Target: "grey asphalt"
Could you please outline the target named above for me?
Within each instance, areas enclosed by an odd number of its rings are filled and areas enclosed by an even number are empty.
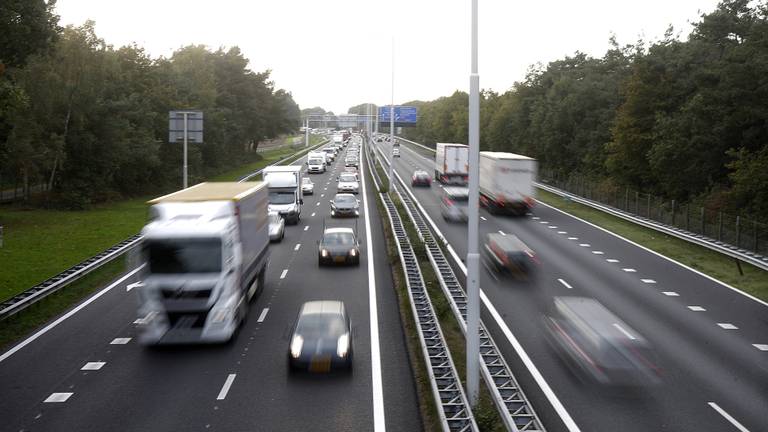
[[[511,329],[567,411],[582,431],[735,431],[739,429],[709,404],[714,403],[749,431],[768,431],[768,354],[752,344],[768,344],[768,307],[731,290],[713,281],[547,206],[540,204],[534,208],[532,216],[521,218],[491,215],[481,209],[480,234],[500,231],[517,235],[538,254],[542,264],[529,280],[494,279],[485,269],[481,269],[481,287],[506,324]],[[588,296],[598,300],[651,342],[655,348],[664,383],[654,388],[618,392],[585,384],[573,376],[546,342],[540,319],[554,297],[566,295]],[[550,431],[566,429],[487,309],[483,307],[482,318]],[[412,188],[414,194],[460,257],[466,256],[466,225],[443,222],[439,209],[439,185],[428,188]],[[397,171],[407,182],[417,167],[434,173],[434,164],[428,156],[421,157],[407,145],[401,145],[401,158],[395,158]],[[717,323],[731,323],[739,329],[722,329]],[[702,306],[706,311],[692,311],[687,306]],[[558,279],[566,281],[572,288],[566,288]],[[619,259],[617,264],[606,259]],[[656,283],[642,282],[649,278]]]
[[[371,233],[366,232],[362,212],[358,223],[363,253],[360,267],[318,268],[316,242],[322,230],[323,218],[329,214],[328,201],[335,191],[335,173],[310,176],[316,184],[315,196],[306,196],[300,225],[288,226],[282,243],[272,245],[266,288],[251,305],[249,318],[234,341],[224,345],[147,349],[132,339],[125,345],[110,345],[113,338],[135,338],[136,304],[133,293],[125,290],[136,278],[127,279],[0,363],[0,430],[65,431],[167,431],[171,430],[278,431],[311,430],[373,430],[374,395],[372,385],[371,331],[370,324],[366,242],[373,240],[385,425],[388,430],[421,430],[421,421],[385,249],[382,228],[370,182],[366,197],[371,211]],[[354,365],[352,374],[337,373],[328,375],[288,374],[286,362],[289,329],[302,302],[317,299],[343,299],[353,322]],[[71,397],[63,403],[43,403],[53,392],[73,392]],[[80,371],[85,362],[107,362],[99,371]],[[236,375],[223,401],[217,399],[230,373]],[[262,323],[257,322],[265,308],[270,308]],[[353,223],[351,219],[338,224]]]

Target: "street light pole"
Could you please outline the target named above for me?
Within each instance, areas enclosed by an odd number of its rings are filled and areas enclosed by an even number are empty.
[[[309,126],[308,128],[309,122],[309,113],[305,119],[305,146],[308,147],[310,146],[309,137]]]
[[[183,115],[184,129],[183,134],[183,187],[185,190],[188,186],[188,116],[189,112],[184,112]]]
[[[470,404],[474,407],[478,401],[479,381],[479,211],[479,83],[477,50],[478,46],[478,0],[471,0],[471,63],[469,109],[469,187],[468,196],[469,202],[468,217],[467,285],[468,303],[467,307],[466,352],[466,361],[467,365],[466,376],[467,393]]]
[[[394,189],[393,177],[394,157],[394,36],[392,39],[392,50],[391,57],[392,55],[391,66],[391,94],[390,117],[390,145],[391,149],[390,158],[390,162],[388,174],[389,179],[388,182],[390,191]]]

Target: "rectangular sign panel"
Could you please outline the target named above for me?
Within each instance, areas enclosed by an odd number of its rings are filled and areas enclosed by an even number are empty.
[[[394,106],[394,120],[396,124],[400,126],[407,125],[414,125],[417,121],[417,108],[410,106]],[[382,123],[390,123],[390,106],[384,106],[379,108],[379,121]]]
[[[187,139],[189,143],[203,143],[203,111],[169,111],[169,142],[182,142],[184,139],[184,113],[187,113]]]

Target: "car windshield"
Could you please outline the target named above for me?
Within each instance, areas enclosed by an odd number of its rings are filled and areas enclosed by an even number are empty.
[[[334,198],[334,202],[337,204],[352,204],[356,202],[356,198],[352,196],[346,195],[338,195]]]
[[[339,181],[342,182],[355,182],[356,180],[355,176],[353,175],[342,175],[339,177]]]
[[[334,233],[328,233],[324,234],[322,243],[325,245],[330,246],[332,245],[341,246],[345,245],[350,246],[354,245],[354,234],[347,232],[336,232]]]
[[[308,185],[306,184],[312,184],[311,179],[307,178],[303,178],[302,180],[302,184]]]
[[[295,196],[293,192],[269,192],[269,203],[279,205],[286,204],[290,204],[294,203]]]
[[[217,238],[201,238],[199,239],[176,239],[148,240],[144,242],[143,249],[148,260],[150,273],[161,274],[206,273],[217,273],[221,271],[222,265],[222,249],[221,240]]]
[[[343,317],[337,314],[323,313],[314,313],[310,314],[305,314],[300,317],[297,324],[296,333],[305,339],[336,338],[347,332],[346,326]]]

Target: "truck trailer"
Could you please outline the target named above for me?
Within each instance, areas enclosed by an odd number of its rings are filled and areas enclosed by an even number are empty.
[[[466,185],[468,180],[469,164],[469,149],[467,145],[454,143],[436,143],[435,179],[441,183],[446,184]]]
[[[286,223],[298,224],[301,216],[301,208],[303,204],[303,194],[301,186],[302,182],[302,166],[272,166],[262,169],[263,180],[268,184],[269,194],[269,212],[278,212],[286,221]]]
[[[531,209],[534,203],[535,189],[533,184],[536,180],[538,162],[534,159],[529,157],[511,153],[482,151],[479,155],[479,182],[480,204],[487,208],[491,213],[498,213],[524,215]]]
[[[249,301],[263,289],[268,261],[269,238],[267,208],[268,198],[267,185],[262,182],[225,183],[203,183],[150,201],[150,220],[142,230],[141,255],[144,266],[140,275],[143,283],[136,289],[138,300],[138,341],[146,345],[182,343],[209,343],[226,342],[233,337],[249,311]]]

